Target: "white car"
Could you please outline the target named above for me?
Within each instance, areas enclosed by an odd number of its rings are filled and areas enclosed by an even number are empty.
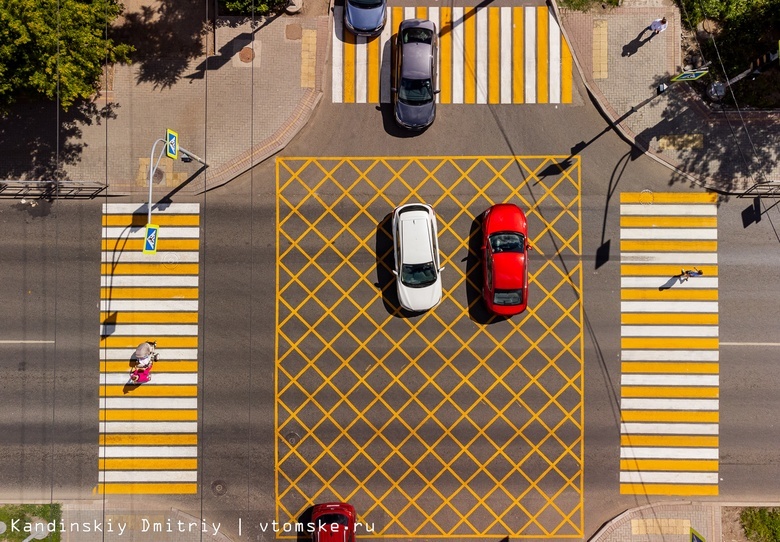
[[[443,269],[440,264],[437,234],[437,220],[433,209],[430,205],[419,203],[411,203],[396,208],[393,213],[392,224],[394,251],[394,273],[397,278],[397,287],[399,303],[405,309],[416,312],[426,311],[434,307],[441,301],[442,293],[441,273]]]

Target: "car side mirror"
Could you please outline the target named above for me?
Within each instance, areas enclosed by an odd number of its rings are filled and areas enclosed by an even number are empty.
[[[532,249],[533,251],[533,246],[531,244],[527,244],[526,246],[527,250],[531,251]]]
[[[437,94],[441,92],[440,89],[436,89],[438,90],[434,90],[434,94]]]
[[[443,266],[439,268],[439,273],[441,273],[446,267],[447,266]]]
[[[397,92],[397,88],[395,87],[391,87],[391,91],[394,93]]]
[[[392,272],[395,276],[398,276],[398,274],[397,270],[393,269]]]

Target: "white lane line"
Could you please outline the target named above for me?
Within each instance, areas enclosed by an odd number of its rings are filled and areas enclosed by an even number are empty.
[[[624,459],[719,459],[719,453],[718,448],[707,448],[703,447],[689,448],[665,447],[620,447],[620,457]]]
[[[719,385],[719,375],[679,374],[623,374],[621,378],[621,386],[703,386],[714,387]]]
[[[200,237],[200,228],[196,226],[160,226],[160,235],[165,239],[196,239]],[[130,228],[118,227],[103,227],[102,232],[103,239],[141,239],[145,238],[145,227]]]
[[[525,69],[524,77],[525,85],[525,103],[536,103],[537,71],[536,23],[536,6],[526,6],[524,9],[524,31],[525,41],[524,45]]]
[[[488,91],[488,9],[477,7],[476,12],[476,104],[486,104]]]
[[[367,103],[367,38],[363,36],[357,36],[355,48],[355,82],[356,86],[355,97],[355,103]]]
[[[194,458],[198,457],[198,450],[197,446],[100,446],[98,449],[99,458]]]
[[[718,350],[644,350],[638,349],[636,350],[621,350],[621,357],[622,361],[674,361],[697,362],[715,362],[719,361],[719,354]]]
[[[640,312],[646,312],[650,313],[663,312],[696,313],[718,313],[718,301],[621,301],[621,312],[625,313]],[[696,280],[695,277],[689,280]]]
[[[691,423],[621,423],[621,434],[632,435],[652,435],[659,434],[663,435],[667,434],[674,435],[718,435],[718,424],[711,424],[703,423],[699,424]]]
[[[184,471],[116,471],[108,471],[102,470],[98,472],[100,483],[133,482],[133,483],[146,482],[197,482],[198,470]]]
[[[198,429],[198,422],[173,422],[151,421],[121,422],[112,422],[100,422],[100,429],[101,433],[197,433]]]
[[[165,348],[161,342],[158,346],[158,352],[160,355],[160,361],[197,361],[198,357],[198,349]],[[99,359],[102,361],[130,361],[132,349],[101,348]]]
[[[671,228],[621,228],[620,233],[620,239],[635,240],[717,240],[717,228],[693,228],[689,229]]]
[[[698,411],[717,411],[719,407],[719,399],[664,399],[642,398],[621,398],[621,410],[675,410]]]
[[[621,336],[626,337],[718,337],[719,330],[719,326],[689,325],[686,324],[673,326],[653,325],[641,326],[643,325],[632,326],[626,325],[621,327]]]
[[[428,20],[434,23],[435,27],[440,36],[441,30],[439,16],[439,8],[435,6],[428,7]],[[434,90],[441,90],[441,46],[438,47],[437,54],[437,66],[439,66],[436,75],[436,79],[434,82]],[[436,103],[440,103],[440,92],[434,95]]]
[[[749,346],[772,347],[779,347],[780,343],[772,342],[720,342],[719,345],[722,346]]]
[[[200,210],[200,204],[196,203],[192,204],[188,203],[173,203],[171,204],[156,204],[152,206],[153,213],[180,214],[198,214]],[[148,212],[147,208],[147,204],[136,204],[108,203],[103,205],[103,214],[125,214],[127,215],[138,214],[146,216]]]
[[[144,384],[144,386],[165,385],[198,385],[198,373],[165,373],[157,372],[152,369],[152,381]],[[128,367],[128,371],[119,373],[116,372],[100,374],[100,385],[122,385],[129,384],[129,378],[130,372]]]
[[[548,13],[549,45],[549,57],[548,61],[549,83],[549,103],[557,104],[561,102],[561,34],[560,29],[551,9]]]
[[[107,324],[101,326],[101,335],[106,336],[145,336],[149,337],[156,336],[197,336],[198,332],[198,324]]]
[[[381,60],[380,83],[380,103],[391,103],[392,72],[392,29],[394,28],[392,18],[392,9],[387,9],[387,20],[379,39],[380,55]]]
[[[620,215],[631,216],[717,216],[717,206],[710,204],[671,204],[653,205],[631,204],[620,204]]]
[[[500,77],[501,81],[500,86],[500,103],[505,104],[512,103],[512,58],[513,54],[512,47],[512,8],[509,6],[504,6],[500,8]]]
[[[688,281],[681,281],[677,277],[676,282],[668,283],[673,277],[669,275],[662,276],[649,276],[621,277],[621,288],[650,288],[657,289],[661,287],[672,287],[675,289],[716,289],[718,286],[718,278],[710,276],[691,277]],[[693,266],[686,266],[689,269]]]
[[[53,344],[56,342],[53,340],[19,340],[9,339],[7,340],[0,340],[0,344]]]
[[[99,310],[103,312],[145,312],[149,311],[158,312],[196,312],[198,309],[198,300],[169,300],[147,299],[117,300],[110,300],[102,299],[100,301]]]
[[[718,484],[718,472],[690,472],[676,471],[668,472],[626,471],[620,471],[620,483],[656,483],[679,484]]]
[[[452,104],[462,104],[464,99],[464,43],[463,39],[464,15],[464,7],[452,7],[452,14]]]
[[[177,263],[199,263],[199,251],[161,251],[154,254],[145,254],[139,251],[118,251],[120,252],[106,250],[101,253],[101,263],[163,263],[169,265],[173,269]]]
[[[332,103],[343,103],[343,76],[344,72],[343,57],[343,36],[344,32],[343,23],[343,6],[334,6],[334,13],[333,18],[334,24],[332,40],[332,60],[333,64],[332,75]]]
[[[198,275],[101,275],[101,287],[198,287]]]
[[[197,409],[197,398],[173,398],[127,397],[106,398],[102,397],[99,400],[99,409],[148,409],[152,410],[165,409],[185,409],[190,410]]]
[[[649,252],[645,253],[627,252],[621,253],[621,263],[626,264],[636,263],[651,264],[676,264],[689,266],[710,265],[714,265],[718,263],[717,253],[692,253],[688,252],[670,253],[655,253]]]

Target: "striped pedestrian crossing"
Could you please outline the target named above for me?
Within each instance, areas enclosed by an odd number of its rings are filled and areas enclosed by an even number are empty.
[[[387,103],[391,100],[391,76],[392,38],[403,20],[414,18],[431,19],[436,25],[440,35],[438,103],[469,104],[572,103],[572,55],[552,12],[545,6],[489,7],[388,7],[387,23],[381,35],[374,38],[356,37],[343,28],[343,6],[335,6],[334,11],[332,70],[332,98],[334,103]]]
[[[719,464],[719,362],[717,224],[716,196],[708,194],[662,193],[621,193],[620,221],[621,285],[621,391],[620,492],[624,494],[717,495]],[[696,267],[704,274],[684,281],[681,272]]]
[[[104,204],[103,210],[102,256],[100,294],[100,373],[98,494],[197,494],[198,396],[198,360],[199,204],[173,204],[152,211],[152,222],[160,226],[157,254],[142,253],[147,217],[147,206],[134,204]],[[131,358],[137,345],[146,340],[156,340],[159,359],[153,366],[152,381],[139,385],[128,384]]]

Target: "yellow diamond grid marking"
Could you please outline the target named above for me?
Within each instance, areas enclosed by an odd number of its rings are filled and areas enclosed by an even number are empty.
[[[555,255],[581,256],[579,201],[579,160],[566,161],[561,157],[425,158],[285,158],[277,161],[278,221],[276,411],[277,517],[282,522],[297,516],[304,505],[331,500],[351,500],[362,518],[378,528],[373,537],[476,538],[489,534],[529,537],[582,537],[582,343],[581,264],[561,270]],[[489,204],[516,198],[526,210],[540,263],[529,279],[540,296],[520,319],[487,329],[468,318],[479,297],[461,299],[464,288],[480,289],[471,272],[459,270],[464,253],[475,259],[466,228]],[[443,264],[450,269],[441,306],[416,319],[398,319],[398,308],[386,309],[381,298],[396,287],[390,280],[375,288],[377,273],[390,273],[391,245],[380,248],[380,237],[389,235],[378,226],[397,204],[423,199],[438,209]],[[359,324],[370,323],[370,332],[362,337]],[[298,432],[295,446],[283,439]],[[456,386],[439,384],[455,375]],[[480,443],[493,448],[485,457]],[[485,404],[492,419],[484,424]],[[401,465],[403,475],[389,474]],[[503,403],[494,395],[505,394]]]

